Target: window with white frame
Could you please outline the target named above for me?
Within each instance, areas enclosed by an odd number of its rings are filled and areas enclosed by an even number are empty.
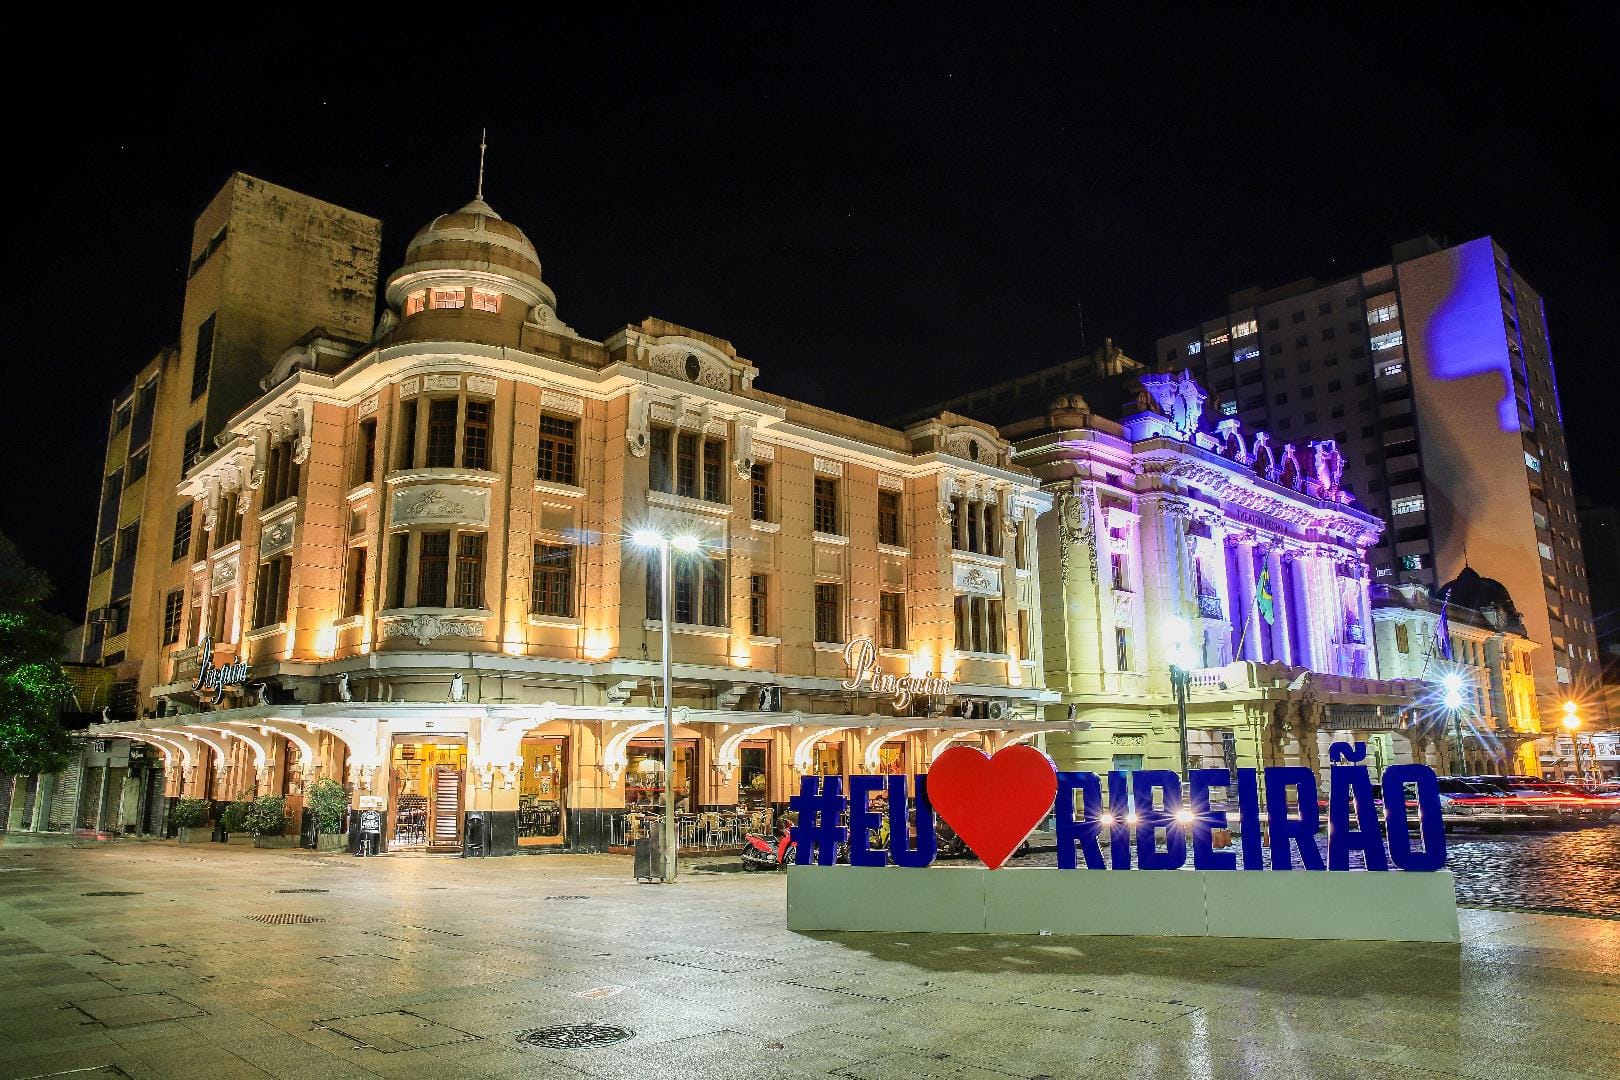
[[[465,307],[465,290],[460,288],[435,288],[430,290],[431,300],[431,306],[435,309],[459,309]]]
[[[1399,515],[1421,512],[1425,509],[1425,502],[1422,495],[1413,495],[1393,499],[1391,505],[1392,514]]]
[[[1399,347],[1403,344],[1404,336],[1402,330],[1395,330],[1373,336],[1368,343],[1373,351],[1385,350]]]
[[[491,291],[472,289],[472,308],[479,311],[490,312],[498,312],[500,307],[500,293]]]
[[[1257,332],[1258,328],[1256,320],[1249,320],[1244,322],[1234,325],[1232,329],[1232,337],[1235,338],[1248,336]]]
[[[1367,319],[1368,324],[1376,324],[1395,320],[1399,315],[1399,306],[1394,303],[1389,303],[1368,310]]]

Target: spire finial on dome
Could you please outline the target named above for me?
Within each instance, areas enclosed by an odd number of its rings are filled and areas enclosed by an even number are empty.
[[[481,130],[479,167],[475,201],[483,202],[483,185],[485,165],[485,153],[487,149],[487,126]]]

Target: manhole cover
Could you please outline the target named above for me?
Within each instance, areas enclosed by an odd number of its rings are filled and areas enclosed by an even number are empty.
[[[315,894],[328,893],[329,889],[319,888],[288,888],[274,890],[275,893],[282,894]]]
[[[571,901],[586,900],[590,898],[583,895],[550,895],[542,898],[547,901]]]
[[[324,919],[296,913],[276,913],[246,916],[249,920],[271,925],[302,924],[308,924],[324,922]]]
[[[573,1049],[586,1049],[618,1043],[634,1037],[634,1032],[620,1027],[595,1024],[573,1024],[524,1031],[517,1036],[518,1042],[537,1047]]]
[[[143,893],[135,891],[124,891],[111,890],[107,891],[94,891],[82,893],[81,896],[92,897],[122,897],[143,895]]]

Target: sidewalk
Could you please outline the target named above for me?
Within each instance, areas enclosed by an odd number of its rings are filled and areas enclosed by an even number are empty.
[[[203,845],[11,846],[0,848],[0,1078],[114,1067],[133,1077],[541,1076],[559,1078],[851,1078],[1156,1076],[1549,1078],[1610,1075],[1615,1049],[1620,922],[1465,910],[1463,945],[790,934],[783,927],[783,875],[689,872],[675,886],[633,885],[627,858],[573,855],[493,860],[352,858]],[[542,1048],[518,1041],[526,1031],[582,1023],[632,1031],[622,1042],[577,1049]]]

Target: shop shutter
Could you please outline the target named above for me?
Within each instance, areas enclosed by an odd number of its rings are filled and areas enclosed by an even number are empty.
[[[73,828],[77,807],[80,777],[80,764],[75,762],[63,768],[57,775],[51,806],[47,816],[46,829],[53,831],[67,831]]]

